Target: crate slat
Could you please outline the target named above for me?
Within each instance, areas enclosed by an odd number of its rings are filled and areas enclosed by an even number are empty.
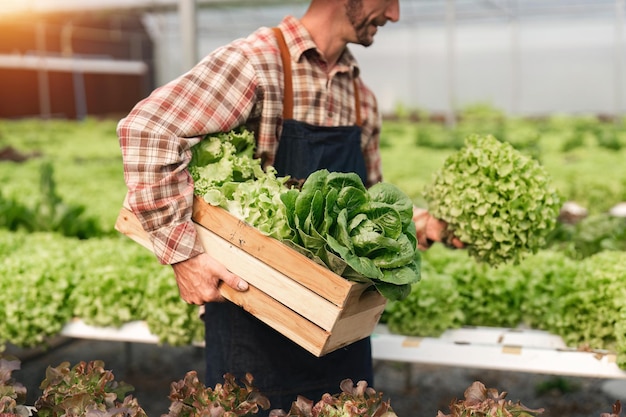
[[[288,248],[278,240],[267,237],[261,233],[255,228],[231,215],[224,216],[225,210],[206,203],[200,198],[196,196],[194,205],[193,218],[197,223],[209,228],[215,233],[246,252],[266,263],[271,264],[274,268],[337,305],[342,306],[354,284],[335,274],[324,266],[317,264],[295,250]]]

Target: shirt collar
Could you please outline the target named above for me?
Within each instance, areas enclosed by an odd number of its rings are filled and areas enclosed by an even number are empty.
[[[298,19],[292,16],[286,16],[278,26],[283,32],[284,37],[290,52],[293,61],[299,62],[302,59],[303,55],[309,51],[315,51],[319,56],[321,54],[308,32]],[[354,77],[358,77],[360,70],[356,60],[348,48],[346,46],[337,63],[337,70],[351,72]]]

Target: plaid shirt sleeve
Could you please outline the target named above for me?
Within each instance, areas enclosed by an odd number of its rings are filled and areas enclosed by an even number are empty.
[[[124,175],[128,190],[128,203],[152,239],[155,254],[161,263],[170,264],[185,260],[204,251],[191,220],[193,197],[193,182],[186,168],[191,158],[191,147],[197,143],[208,133],[230,130],[244,123],[251,112],[256,100],[255,73],[247,58],[235,48],[226,47],[217,50],[181,77],[157,89],[148,97],[137,104],[126,117],[119,122],[117,131],[123,158]]]

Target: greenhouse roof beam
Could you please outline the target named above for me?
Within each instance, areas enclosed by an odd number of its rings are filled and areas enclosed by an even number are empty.
[[[3,5],[0,9],[0,16],[4,15],[22,13],[48,14],[87,11],[100,11],[123,12],[131,11],[146,12],[158,12],[177,11],[180,3],[176,0],[93,0],[89,1],[79,0],[25,0],[19,3]],[[196,0],[198,8],[221,7],[252,7],[282,5],[289,3],[284,0]],[[306,3],[307,0],[290,0],[290,3]]]

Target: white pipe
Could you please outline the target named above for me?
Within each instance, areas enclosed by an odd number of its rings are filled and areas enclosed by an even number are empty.
[[[37,56],[12,54],[0,54],[0,68],[25,69],[68,72],[96,73],[113,74],[142,75],[147,72],[147,66],[144,62],[138,61],[111,60],[105,59],[87,59]]]
[[[51,114],[51,104],[50,89],[48,75],[48,68],[42,60],[46,52],[46,31],[45,22],[41,21],[36,22],[36,40],[38,57],[33,57],[38,61],[38,66],[31,68],[37,71],[39,103],[40,116],[45,119],[49,118]]]
[[[448,110],[446,113],[446,124],[450,127],[456,126],[457,99],[456,82],[456,0],[447,0],[446,7],[446,16],[447,48],[446,46],[448,66],[447,73],[448,97]]]
[[[142,21],[148,33],[154,47],[152,63],[156,85],[162,85],[169,81],[168,75],[168,69],[171,64],[168,52],[167,43],[167,33],[171,32],[165,13],[148,13],[143,15]]]
[[[522,61],[520,39],[520,29],[518,0],[510,0],[510,18],[509,22],[511,31],[511,114],[517,114],[520,110],[520,104],[521,92],[523,91],[521,74],[522,72]]]
[[[615,86],[615,115],[617,121],[624,112],[624,85],[623,81],[625,65],[625,50],[624,33],[626,0],[615,0],[615,35],[614,58],[615,64],[614,68]]]
[[[198,58],[197,15],[196,0],[180,0],[178,11],[180,23],[180,29],[183,53],[182,68],[183,72],[187,71],[193,67],[197,62]]]

